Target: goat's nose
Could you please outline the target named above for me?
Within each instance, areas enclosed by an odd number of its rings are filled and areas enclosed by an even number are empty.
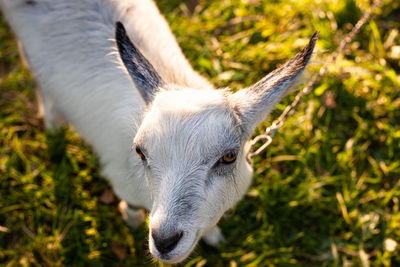
[[[183,235],[183,231],[179,231],[171,235],[166,237],[162,236],[156,232],[152,230],[152,237],[155,245],[157,249],[160,253],[165,254],[171,251],[175,248],[182,237]]]

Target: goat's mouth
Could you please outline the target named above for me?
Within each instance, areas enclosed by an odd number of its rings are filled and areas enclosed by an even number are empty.
[[[173,264],[178,263],[182,261],[187,258],[197,244],[200,238],[200,230],[195,233],[191,233],[184,231],[176,244],[173,244],[172,241],[168,244],[164,246],[157,245],[156,241],[154,239],[150,233],[149,243],[150,251],[153,256],[158,259],[165,263],[169,264]]]

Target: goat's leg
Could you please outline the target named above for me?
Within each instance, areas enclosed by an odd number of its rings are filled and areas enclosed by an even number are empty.
[[[219,247],[220,244],[226,241],[219,227],[217,226],[215,226],[208,231],[207,231],[203,237],[203,240],[209,245],[213,247]]]
[[[146,217],[146,213],[144,209],[143,208],[135,207],[130,207],[126,201],[122,200],[121,200],[119,204],[119,211],[121,212],[123,220],[130,226],[134,228],[136,228],[145,221]]]
[[[64,123],[65,125],[65,120],[59,111],[55,108],[54,103],[50,96],[41,92],[40,89],[36,89],[36,97],[38,105],[38,117],[44,119],[46,129],[53,131],[58,130]],[[22,63],[25,68],[29,69],[30,61],[21,42],[17,42],[20,56]]]
[[[65,124],[65,120],[62,115],[57,109],[55,106],[53,101],[50,96],[47,95],[42,93],[38,88],[36,91],[36,96],[38,103],[39,108],[38,109],[38,115],[39,117],[43,117],[46,129],[48,129],[52,131],[54,131],[58,130],[61,126]]]

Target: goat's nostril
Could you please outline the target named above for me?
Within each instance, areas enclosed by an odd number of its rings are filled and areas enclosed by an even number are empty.
[[[158,251],[163,254],[167,253],[171,251],[175,248],[182,237],[183,235],[183,231],[179,231],[167,237],[161,236],[155,232],[152,232],[152,237],[155,245]]]

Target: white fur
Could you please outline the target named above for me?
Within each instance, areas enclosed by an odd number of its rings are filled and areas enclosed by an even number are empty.
[[[253,91],[249,88],[238,94],[233,94],[227,90],[214,90],[210,84],[193,70],[182,53],[166,22],[151,0],[0,0],[1,7],[8,21],[22,44],[25,56],[38,83],[46,115],[46,125],[51,128],[57,127],[62,119],[72,124],[99,156],[103,174],[111,183],[117,195],[130,204],[143,207],[150,211],[150,251],[156,257],[166,262],[173,263],[181,261],[187,257],[202,236],[211,244],[216,245],[224,239],[220,230],[214,227],[224,212],[230,208],[243,196],[251,182],[252,169],[246,158],[248,147],[244,146],[256,124],[263,119],[288,88],[292,77],[275,86],[275,91],[268,87],[268,78]],[[137,88],[122,65],[113,41],[116,21],[120,21],[124,24],[130,39],[148,60],[165,83],[147,108]],[[172,251],[163,255],[156,247],[152,235],[156,232],[165,237],[179,230],[183,232],[182,238]],[[230,165],[217,164],[228,150],[237,150],[237,161]],[[136,146],[144,148],[147,161],[143,163],[132,148],[133,139]],[[278,83],[281,76],[273,76],[272,83]],[[289,68],[285,75],[294,75]],[[126,216],[137,216],[129,212]]]

